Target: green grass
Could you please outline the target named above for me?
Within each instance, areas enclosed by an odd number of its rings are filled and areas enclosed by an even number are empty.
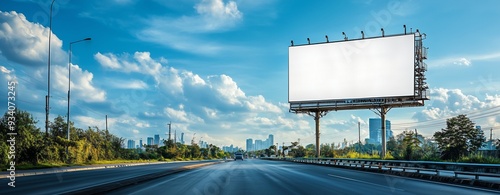
[[[473,163],[490,164],[500,164],[500,158],[489,157],[485,157],[481,155],[475,154],[471,154],[473,155],[463,156],[457,160],[457,162],[468,163]]]

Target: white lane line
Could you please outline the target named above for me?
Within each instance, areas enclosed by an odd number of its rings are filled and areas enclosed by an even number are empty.
[[[384,188],[388,188],[392,190],[402,191],[406,191],[405,190],[397,188],[385,186],[386,185],[381,185],[377,184],[355,179],[344,177],[331,174],[328,174],[328,176],[335,177],[342,179],[348,180],[361,183],[372,185]]]

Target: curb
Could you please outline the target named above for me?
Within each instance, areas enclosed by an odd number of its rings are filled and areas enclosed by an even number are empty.
[[[143,163],[121,164],[111,165],[91,166],[78,168],[64,167],[51,168],[41,169],[38,171],[33,172],[21,173],[16,171],[16,177],[28,176],[39,175],[47,174],[60,173],[78,171],[93,170],[98,169],[115,168],[133,166],[149,165],[156,164],[170,163],[185,162],[190,162],[188,161],[173,161],[169,162],[147,162]],[[5,178],[10,176],[8,172],[3,172],[6,174],[1,174],[0,177],[1,177]],[[24,171],[30,171],[28,170],[21,170]]]

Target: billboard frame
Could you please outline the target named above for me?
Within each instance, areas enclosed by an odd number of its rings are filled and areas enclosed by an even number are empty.
[[[375,112],[381,117],[382,123],[381,122],[382,145],[381,158],[385,158],[386,152],[386,131],[385,116],[391,108],[400,107],[416,107],[425,105],[425,100],[429,100],[427,93],[428,86],[426,82],[425,73],[427,70],[427,66],[424,62],[427,58],[427,48],[423,46],[422,42],[426,37],[426,33],[420,34],[418,28],[415,33],[411,32],[410,34],[414,34],[414,92],[413,96],[400,96],[386,97],[366,98],[346,99],[311,101],[301,101],[289,102],[290,107],[289,112],[295,113],[297,114],[304,113],[314,117],[316,134],[316,156],[320,158],[320,144],[319,140],[320,136],[319,130],[320,118],[324,116],[330,111],[346,110],[367,109],[373,110]],[[352,41],[365,39],[363,31],[361,31],[362,35],[361,39],[348,40],[344,32],[343,34],[345,37],[344,41]],[[392,36],[396,36],[407,35],[406,30],[406,25],[402,25],[405,29],[404,34],[389,35]],[[369,39],[385,37],[383,28],[381,28],[382,36],[376,37],[372,37]],[[288,85],[290,91],[290,77],[289,76]],[[294,46],[293,40],[292,39],[290,48]],[[326,35],[327,43],[330,43]],[[308,39],[308,45],[310,45],[309,37]],[[323,43],[315,43],[319,45]]]
[[[293,113],[305,113],[319,111],[334,111],[345,110],[368,109],[375,109],[383,107],[413,107],[424,106],[424,101],[429,99],[427,95],[427,91],[428,87],[425,81],[425,73],[427,69],[427,65],[422,61],[427,59],[427,48],[423,47],[422,41],[425,37],[418,30],[413,33],[408,33],[385,36],[338,41],[334,42],[340,42],[361,40],[405,35],[414,34],[415,47],[414,52],[414,94],[411,96],[399,96],[367,98],[345,99],[328,100],[308,101],[296,101],[290,102],[289,100],[290,107],[289,111]],[[291,45],[290,47],[309,45],[314,45],[312,44],[303,44],[299,45]],[[316,43],[314,44],[335,43],[333,42],[325,42],[323,43]],[[290,88],[290,77],[289,79],[289,86]]]

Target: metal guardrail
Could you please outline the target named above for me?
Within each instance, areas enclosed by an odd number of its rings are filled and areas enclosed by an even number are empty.
[[[316,164],[326,166],[342,167],[373,172],[384,173],[429,180],[441,182],[477,186],[500,190],[500,164],[459,163],[447,162],[417,161],[380,160],[362,159],[328,158],[264,158],[271,160],[283,160],[301,163]]]
[[[334,158],[287,158],[284,160],[299,162],[304,162],[320,164],[362,164],[366,166],[369,165],[373,166],[375,165],[383,167],[401,167],[430,169],[434,169],[450,171],[475,172],[480,173],[487,173],[500,174],[500,164],[490,164],[468,163],[439,162],[427,161],[411,161],[389,160],[363,159]]]

